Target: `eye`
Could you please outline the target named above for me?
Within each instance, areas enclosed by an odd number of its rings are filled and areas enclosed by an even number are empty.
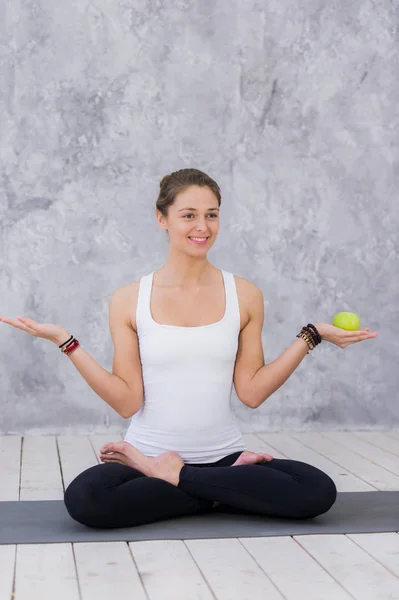
[[[196,216],[192,213],[190,213],[182,216],[183,219],[191,220],[190,217],[194,217]],[[219,216],[217,214],[213,213],[210,214],[206,216],[213,218],[211,219],[215,219]]]

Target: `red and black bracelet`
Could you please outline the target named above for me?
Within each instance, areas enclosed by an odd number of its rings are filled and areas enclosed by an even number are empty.
[[[68,340],[59,346],[59,349],[60,347],[62,353],[66,354],[68,356],[72,354],[80,345],[78,340],[72,335]]]

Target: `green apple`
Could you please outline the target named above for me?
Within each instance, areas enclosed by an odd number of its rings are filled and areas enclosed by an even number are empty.
[[[332,324],[336,327],[346,330],[351,331],[360,330],[360,318],[357,314],[349,312],[340,312],[334,316]]]

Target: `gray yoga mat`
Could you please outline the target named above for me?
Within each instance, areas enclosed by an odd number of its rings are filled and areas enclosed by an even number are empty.
[[[111,541],[127,541],[175,539],[226,538],[338,533],[359,533],[399,531],[399,491],[349,492],[338,493],[337,501],[328,512],[314,519],[298,520],[262,517],[239,513],[221,506],[206,514],[171,519],[141,526],[109,530],[88,528],[71,519],[62,501],[40,501],[0,502],[0,544],[80,542]]]

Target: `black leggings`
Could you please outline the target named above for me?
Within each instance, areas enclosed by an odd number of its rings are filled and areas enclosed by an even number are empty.
[[[67,488],[64,497],[66,508],[73,519],[89,527],[106,528],[131,527],[171,518],[208,512],[218,503],[217,511],[303,519],[315,517],[329,510],[336,500],[337,493],[335,485],[329,476],[315,467],[299,461],[278,459],[265,463],[230,467],[242,453],[237,452],[213,463],[191,465],[186,463],[181,470],[178,486],[157,478],[148,477],[136,469],[117,463],[103,463],[90,468],[78,475]]]

